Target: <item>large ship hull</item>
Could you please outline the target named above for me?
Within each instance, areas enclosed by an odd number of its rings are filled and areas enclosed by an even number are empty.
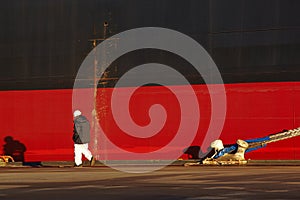
[[[113,36],[123,31],[143,27],[161,27],[175,30],[188,36],[200,44],[208,53],[216,64],[223,79],[227,99],[224,126],[216,135],[226,143],[234,143],[238,139],[248,139],[261,137],[287,129],[292,129],[300,126],[300,78],[300,26],[299,1],[293,0],[241,0],[222,1],[218,0],[189,0],[185,1],[175,0],[162,1],[158,0],[142,1],[138,0],[52,1],[21,1],[3,2],[0,11],[1,18],[0,47],[0,99],[1,121],[0,144],[3,148],[3,153],[9,153],[19,146],[24,157],[23,161],[73,160],[72,124],[74,108],[72,102],[73,87],[77,73],[83,61],[91,50],[105,39],[110,38],[112,45],[117,49],[119,40]],[[191,85],[199,103],[200,116],[195,137],[189,145],[200,147],[200,155],[208,150],[201,147],[211,120],[211,101],[205,81],[185,59],[165,51],[149,49],[127,53],[113,63],[92,89],[96,89],[95,104],[80,108],[94,125],[96,113],[91,113],[92,108],[96,108],[97,121],[105,133],[108,140],[127,152],[143,153],[152,152],[160,149],[171,141],[180,122],[180,112],[178,102],[172,93],[163,86],[150,84],[140,88],[135,92],[130,111],[135,122],[141,125],[149,123],[149,107],[154,104],[162,104],[167,112],[166,126],[155,136],[141,140],[127,135],[118,126],[111,112],[111,94],[114,89],[125,92],[136,85],[118,88],[115,83],[129,70],[144,63],[161,63],[172,67],[183,75],[189,81],[190,85],[167,85],[184,91]],[[300,138],[297,137],[273,143],[264,148],[247,154],[245,158],[256,159],[296,160],[300,158]],[[101,140],[101,144],[91,141],[91,147],[99,160],[120,160],[124,157],[105,145],[106,141]],[[171,151],[180,151],[178,158],[188,159],[183,147],[179,146]],[[91,139],[95,141],[99,139],[94,132]],[[193,122],[193,116],[184,116]],[[9,149],[7,144],[14,141]]]

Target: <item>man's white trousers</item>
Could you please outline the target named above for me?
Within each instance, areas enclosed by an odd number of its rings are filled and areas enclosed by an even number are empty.
[[[84,144],[74,144],[74,148],[75,160],[75,164],[78,165],[82,164],[82,154],[90,161],[92,157],[92,155],[88,148],[88,143]]]

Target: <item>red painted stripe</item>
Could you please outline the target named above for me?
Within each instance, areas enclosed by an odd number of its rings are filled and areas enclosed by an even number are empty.
[[[26,146],[25,161],[73,160],[72,127],[72,89],[65,90],[45,90],[23,91],[0,91],[1,120],[0,145],[5,145],[4,137],[10,136]],[[300,126],[300,82],[278,82],[274,83],[260,83],[226,84],[227,100],[227,113],[224,128],[220,137],[226,143],[234,143],[238,139],[247,139],[265,136],[269,134],[278,132],[284,129],[292,129]],[[132,98],[130,105],[130,110],[133,120],[140,125],[145,125],[150,122],[147,113],[150,106],[156,103],[164,105],[168,114],[166,124],[158,134],[146,140],[138,139],[125,135],[115,123],[110,110],[110,96],[112,88],[98,90],[98,112],[102,102],[107,105],[105,115],[101,114],[101,125],[105,124],[105,130],[112,141],[128,151],[139,152],[148,152],[160,149],[170,141],[176,133],[180,119],[180,111],[178,103],[174,95],[166,87],[144,87],[137,90]],[[300,159],[300,137],[294,138],[270,144],[265,148],[246,154],[246,158],[257,159]],[[193,85],[200,105],[200,119],[198,132],[196,137],[191,145],[200,145],[206,133],[210,119],[211,112],[209,95],[205,85]],[[173,86],[179,87],[184,91],[185,86]],[[187,158],[184,154],[181,158]],[[192,116],[188,116],[192,120]]]

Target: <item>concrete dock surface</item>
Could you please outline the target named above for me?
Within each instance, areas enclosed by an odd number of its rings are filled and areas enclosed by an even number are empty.
[[[180,166],[169,166],[156,171],[145,173],[128,173],[122,172],[103,166],[76,168],[67,166],[61,167],[6,167],[0,168],[0,199],[4,200],[9,199],[41,199],[45,200],[62,199],[87,200],[91,199],[124,200],[133,200],[137,199],[148,200],[154,200],[158,199],[167,200],[228,199],[300,199],[300,166],[281,166],[264,165],[260,166],[192,166],[188,167]]]

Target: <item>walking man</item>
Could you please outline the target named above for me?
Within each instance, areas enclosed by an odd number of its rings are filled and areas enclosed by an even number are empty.
[[[82,154],[90,161],[90,165],[93,166],[95,165],[95,159],[88,148],[88,144],[90,141],[90,126],[89,122],[86,117],[82,115],[81,111],[77,110],[73,113],[74,119],[73,137],[74,145],[75,163],[74,167],[82,167]]]

